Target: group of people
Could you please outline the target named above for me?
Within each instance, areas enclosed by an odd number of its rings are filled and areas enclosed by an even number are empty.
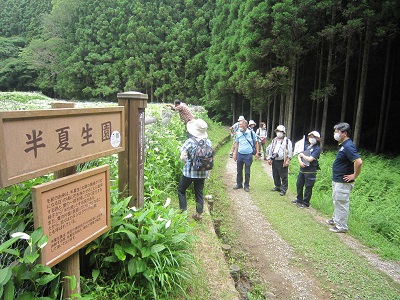
[[[256,124],[253,120],[248,121],[241,115],[237,122],[229,128],[234,137],[234,141],[231,150],[230,155],[237,165],[236,185],[232,188],[236,190],[243,188],[246,192],[250,192],[250,171],[254,155],[257,159],[262,149],[263,157],[272,168],[274,187],[271,191],[277,191],[282,196],[286,195],[288,188],[288,168],[293,155],[293,146],[291,141],[286,135],[286,128],[282,125],[277,126],[275,130],[276,137],[272,139],[270,144],[266,148],[267,138],[266,124],[262,122],[256,132],[253,130]],[[332,167],[332,195],[334,211],[331,219],[327,220],[327,224],[331,225],[330,231],[337,233],[347,233],[350,202],[350,193],[354,186],[355,180],[361,172],[362,160],[351,138],[351,129],[348,123],[342,122],[334,125],[334,139],[338,142],[339,148],[337,155]],[[201,139],[211,147],[212,143],[208,138],[206,121],[199,119],[194,119],[186,105],[176,100],[172,109],[178,111],[182,120],[186,125],[189,136],[182,146],[180,158],[185,163],[178,187],[178,198],[181,211],[187,211],[186,191],[193,182],[196,204],[196,212],[192,216],[197,222],[201,220],[204,206],[203,191],[205,180],[209,175],[209,171],[196,170],[192,168],[190,154]],[[296,183],[296,198],[291,202],[301,208],[309,208],[313,187],[316,181],[316,177],[319,166],[318,160],[321,153],[320,143],[321,137],[320,132],[313,130],[307,136],[307,140],[304,144],[304,149],[298,153],[298,158],[300,169]]]
[[[355,146],[350,137],[351,129],[348,123],[342,122],[334,125],[334,139],[339,143],[339,149],[332,168],[332,195],[334,211],[331,219],[327,220],[327,224],[331,225],[330,231],[337,233],[347,232],[350,201],[350,192],[354,186],[354,182],[361,172],[362,160]],[[231,151],[231,155],[237,164],[237,171],[236,184],[233,189],[241,189],[243,186],[245,191],[249,192],[250,174],[250,169],[252,162],[252,154],[259,155],[258,147],[260,140],[259,130],[265,130],[265,140],[267,136],[265,123],[261,123],[255,135],[252,135],[255,122],[251,120],[248,125],[244,117],[240,116],[238,121],[230,129],[235,138]],[[308,135],[303,149],[299,152],[298,157],[300,168],[296,183],[296,198],[291,202],[301,208],[309,208],[319,165],[318,160],[321,153],[320,143],[321,137],[319,131],[311,131]],[[270,145],[264,150],[264,157],[271,166],[274,185],[271,191],[277,191],[282,196],[286,195],[288,188],[288,168],[293,155],[292,141],[286,136],[286,127],[280,124],[275,130],[276,137],[272,139]],[[251,146],[255,146],[257,151],[253,152]],[[243,165],[245,175],[243,183]]]

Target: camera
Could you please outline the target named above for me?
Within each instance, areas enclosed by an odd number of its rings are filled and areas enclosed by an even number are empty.
[[[273,153],[270,158],[272,160],[273,160],[278,157],[278,153]]]

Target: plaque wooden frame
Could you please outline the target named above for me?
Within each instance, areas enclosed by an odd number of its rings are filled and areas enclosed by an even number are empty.
[[[55,180],[38,186],[32,187],[32,200],[34,216],[34,222],[35,228],[42,226],[44,235],[49,237],[48,243],[42,250],[40,259],[42,264],[52,267],[66,258],[110,229],[110,171],[108,165],[99,167]]]
[[[68,108],[26,111],[0,111],[0,188],[4,187],[60,170],[88,161],[120,152],[125,151],[125,123],[124,108],[120,106],[115,107],[95,108]],[[112,124],[106,130],[111,131],[104,137],[105,127],[108,123]],[[113,133],[119,135],[120,141],[112,139]]]

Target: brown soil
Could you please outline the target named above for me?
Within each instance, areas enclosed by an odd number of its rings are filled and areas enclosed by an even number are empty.
[[[252,201],[249,194],[242,190],[234,190],[230,188],[235,184],[234,180],[236,175],[236,164],[232,159],[228,159],[226,171],[223,177],[228,195],[232,201],[234,218],[234,228],[230,228],[236,235],[237,242],[233,245],[231,252],[236,251],[236,255],[242,255],[243,259],[241,263],[245,264],[246,269],[254,270],[257,275],[257,281],[268,288],[269,292],[265,295],[266,299],[332,299],[331,295],[320,288],[312,270],[304,269],[304,264],[295,264],[302,259],[295,254],[291,246],[281,238],[258,208]],[[349,235],[342,234],[341,237],[344,242],[359,253],[365,256],[370,263],[392,277],[395,281],[400,282],[400,263],[383,262],[379,257],[370,252]],[[246,299],[246,290],[250,289],[252,283],[244,278],[233,278],[236,282],[236,288],[241,295],[241,299]],[[326,221],[310,207],[310,213],[320,222]],[[271,175],[270,165],[263,162],[266,174]]]

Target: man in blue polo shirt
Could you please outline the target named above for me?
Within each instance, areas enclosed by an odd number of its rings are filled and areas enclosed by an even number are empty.
[[[230,150],[230,155],[231,159],[233,157],[233,153],[235,145],[235,142],[236,134],[239,130],[239,125],[240,121],[245,120],[244,116],[239,116],[238,120],[239,121],[235,123],[229,128],[232,136],[233,136],[233,142],[232,146]]]
[[[258,154],[258,142],[256,136],[254,132],[248,128],[248,124],[246,120],[241,120],[239,123],[239,129],[236,135],[235,141],[235,145],[233,153],[233,158],[237,163],[237,184],[232,189],[240,189],[244,187],[244,191],[249,192],[250,168],[252,164],[253,158],[253,148],[255,147],[256,152],[255,154],[257,158]],[[244,174],[245,172],[244,185],[243,182],[243,165],[244,167]]]
[[[330,225],[334,225],[329,230],[336,233],[342,233],[347,232],[348,228],[347,222],[348,222],[350,199],[349,199],[351,190],[354,186],[354,182],[361,172],[362,160],[355,146],[350,138],[351,131],[350,124],[342,122],[334,126],[334,139],[339,142],[339,150],[338,152],[332,168],[332,195],[334,207],[334,210],[332,219],[326,222]]]

